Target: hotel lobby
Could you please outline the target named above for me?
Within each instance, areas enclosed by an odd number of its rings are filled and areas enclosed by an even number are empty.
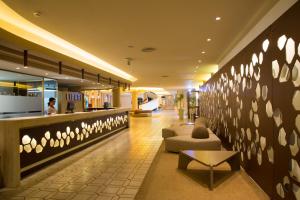
[[[0,0],[0,200],[40,200],[44,199],[77,200],[192,200],[196,199],[225,200],[282,200],[300,200],[300,30],[299,26],[300,4],[297,0],[166,0],[140,1],[64,0]]]

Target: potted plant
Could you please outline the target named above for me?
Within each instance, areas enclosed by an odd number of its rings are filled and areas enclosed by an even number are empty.
[[[181,92],[181,94],[177,94],[175,100],[177,106],[179,118],[181,120],[183,120],[184,116],[184,112],[183,103],[184,96]]]

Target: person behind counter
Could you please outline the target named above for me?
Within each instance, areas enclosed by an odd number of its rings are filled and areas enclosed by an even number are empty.
[[[52,97],[50,99],[49,97],[48,108],[47,114],[50,115],[58,113],[57,112],[54,106],[56,102],[56,99]]]

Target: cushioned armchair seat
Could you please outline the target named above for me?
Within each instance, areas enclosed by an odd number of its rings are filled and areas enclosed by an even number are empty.
[[[221,142],[219,138],[213,133],[209,133],[209,138],[203,139],[197,139],[193,138],[189,135],[183,135],[171,137],[165,139],[165,148],[167,151],[174,152],[178,152],[182,150],[221,150]]]
[[[175,124],[170,126],[170,127],[162,129],[162,137],[164,138],[166,151],[174,152],[178,152],[182,150],[221,150],[221,141],[208,127],[207,129],[209,137],[200,139],[192,137],[192,133],[194,128],[194,126],[202,126],[207,127],[207,123],[205,119],[206,118],[201,118],[195,121],[195,125],[191,124]]]

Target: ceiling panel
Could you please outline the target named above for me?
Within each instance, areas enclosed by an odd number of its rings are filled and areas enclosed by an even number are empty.
[[[119,1],[89,0],[83,1],[75,0],[25,0],[4,0],[10,7],[30,21],[43,28],[133,75],[139,79],[133,86],[144,86],[173,88],[186,86],[185,82],[196,81],[201,81],[200,78],[215,71],[212,66],[216,65],[228,52],[258,21],[278,0],[189,0],[185,1],[179,0],[159,0],[143,1],[137,0]],[[157,50],[150,53],[145,53],[140,50],[145,47],[153,47]],[[131,65],[127,65],[126,57],[132,57]],[[32,14],[38,10],[42,16],[36,17]],[[215,20],[216,15],[223,18],[219,21]],[[162,75],[168,75],[168,78],[161,78]],[[205,40],[211,38],[210,43]],[[202,51],[207,52],[202,55]],[[202,62],[198,63],[199,58]],[[198,65],[198,69],[194,68]]]

